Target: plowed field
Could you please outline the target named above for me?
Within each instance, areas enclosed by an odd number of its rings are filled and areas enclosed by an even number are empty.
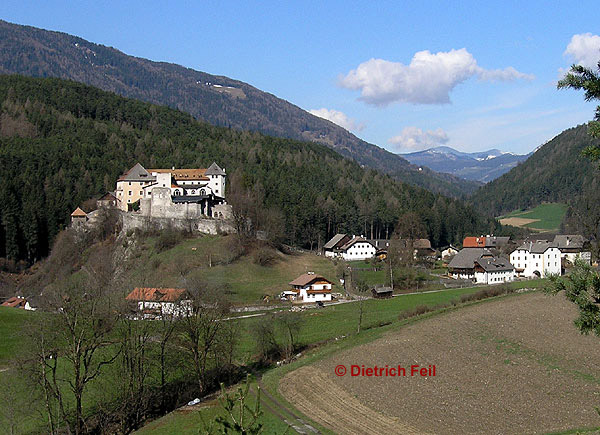
[[[600,338],[580,335],[572,323],[577,311],[562,295],[554,296],[532,293],[479,304],[417,322],[387,335],[379,340],[344,351],[317,363],[292,372],[280,381],[280,392],[307,416],[339,433],[540,433],[576,428],[600,426],[600,419],[593,406],[600,406]],[[351,365],[406,367],[407,377],[350,377]],[[410,365],[436,365],[436,376],[410,376]],[[336,376],[333,369],[342,363],[349,370],[345,376]]]

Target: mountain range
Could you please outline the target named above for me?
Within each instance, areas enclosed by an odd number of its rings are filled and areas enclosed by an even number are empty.
[[[197,119],[216,125],[241,130],[257,131],[267,135],[321,143],[367,167],[382,171],[401,181],[426,188],[431,191],[457,197],[473,192],[480,184],[447,174],[437,173],[429,169],[413,165],[400,156],[362,140],[340,126],[311,114],[301,108],[246,83],[223,76],[213,75],[174,64],[153,61],[127,55],[114,48],[93,43],[72,35],[9,23],[0,19],[0,74],[18,74],[36,77],[55,77],[77,81],[125,96],[156,104],[166,105],[189,113]]]
[[[480,211],[496,216],[515,210],[531,208],[545,202],[558,202],[572,204],[580,199],[582,195],[589,195],[591,191],[597,191],[599,184],[598,168],[580,153],[588,146],[600,146],[600,140],[592,138],[588,133],[588,125],[581,125],[564,131],[540,147],[526,160],[505,174],[480,188],[470,199]]]
[[[466,179],[486,183],[495,179],[509,171],[520,163],[528,158],[531,154],[525,155],[519,155],[511,153],[506,153],[496,149],[472,153],[461,152],[446,146],[440,146],[422,151],[410,153],[402,154],[403,157],[415,165],[424,166],[438,172],[448,173]]]

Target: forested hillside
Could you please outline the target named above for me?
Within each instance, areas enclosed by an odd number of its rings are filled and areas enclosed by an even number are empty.
[[[588,134],[588,129],[586,125],[580,125],[563,132],[541,147],[524,162],[499,178],[480,188],[471,199],[474,206],[483,212],[487,212],[491,215],[496,216],[518,209],[528,209],[544,202],[555,202],[571,204],[578,199],[583,192],[593,185],[598,185],[598,168],[580,153],[589,145],[600,145],[600,140],[594,139]]]
[[[81,82],[128,97],[176,108],[215,125],[260,132],[269,135],[321,143],[366,166],[385,172],[402,181],[452,196],[460,196],[475,190],[479,185],[447,174],[438,174],[426,168],[419,168],[401,157],[360,139],[333,123],[315,116],[292,104],[240,81],[197,71],[177,65],[152,61],[127,55],[113,48],[92,43],[78,37],[10,23],[0,20],[0,73],[44,77],[57,77]]]
[[[494,230],[498,224],[493,220],[484,218],[462,202],[431,193],[423,189],[394,181],[391,177],[366,169],[319,144],[276,138],[214,126],[195,120],[188,114],[164,107],[128,99],[79,83],[56,79],[36,79],[19,76],[0,76],[0,243],[0,256],[32,262],[47,254],[52,238],[68,223],[71,211],[87,199],[113,189],[118,175],[138,162],[147,167],[206,167],[213,161],[226,168],[231,180],[235,179],[268,209],[278,210],[285,223],[284,241],[304,246],[325,240],[337,231],[345,231],[383,236],[392,230],[400,214],[414,210],[422,217],[434,245],[459,242],[466,233],[476,233]]]

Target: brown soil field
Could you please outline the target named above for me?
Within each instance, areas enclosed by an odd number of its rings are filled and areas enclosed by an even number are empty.
[[[563,295],[549,296],[539,293],[529,293],[478,304],[416,322],[370,343],[340,352],[324,360],[289,373],[280,381],[280,393],[307,416],[338,433],[502,433],[542,433],[576,428],[600,426],[600,417],[593,407],[600,405],[600,337],[580,335],[573,323],[578,311]],[[350,366],[363,364],[367,367],[405,367],[407,377],[350,377]],[[410,376],[410,365],[436,366],[436,376]],[[335,376],[334,369],[339,364],[346,365],[348,372],[344,377]]]
[[[517,227],[522,227],[526,225],[531,223],[540,221],[540,219],[532,219],[524,218],[513,217],[509,218],[505,218],[500,220],[501,225],[509,225]]]

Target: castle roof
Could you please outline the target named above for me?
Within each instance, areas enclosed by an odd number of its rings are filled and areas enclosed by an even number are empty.
[[[140,163],[136,163],[133,167],[119,177],[118,181],[133,181],[137,182],[144,181],[155,181],[155,177],[152,176]]]
[[[209,167],[210,168],[206,169],[205,175],[220,175],[224,176],[226,175],[225,171],[218,166],[214,161]]]
[[[77,207],[74,212],[70,215],[73,217],[87,217],[87,214],[79,207]]]
[[[209,179],[205,175],[207,169],[202,168],[184,169],[150,169],[149,171],[152,173],[170,173],[173,178],[177,181],[208,181]]]

